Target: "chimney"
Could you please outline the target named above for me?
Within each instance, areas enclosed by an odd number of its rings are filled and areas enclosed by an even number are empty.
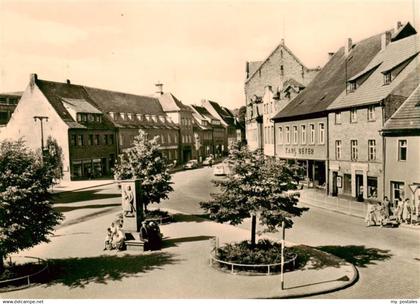
[[[30,80],[29,82],[31,89],[33,88],[35,84],[38,79],[38,77],[36,73],[31,73],[29,78]]]
[[[352,48],[353,44],[352,43],[352,39],[350,38],[348,38],[345,45],[345,55],[347,56],[350,52]]]
[[[391,39],[391,32],[389,31],[387,31],[381,35],[381,50],[384,50],[389,43],[390,43]]]
[[[157,89],[156,93],[158,96],[163,95],[163,83],[159,82],[155,84],[155,85]]]
[[[333,57],[335,53],[333,52],[328,52],[328,58],[329,60]]]
[[[285,45],[285,41],[283,37],[281,40],[281,44],[284,45]]]
[[[249,76],[249,63],[247,60],[246,65],[246,80]]]
[[[399,30],[402,26],[402,25],[401,21],[398,21],[397,24],[397,28],[395,29]]]
[[[68,78],[66,81],[67,84],[71,84],[71,82]]]

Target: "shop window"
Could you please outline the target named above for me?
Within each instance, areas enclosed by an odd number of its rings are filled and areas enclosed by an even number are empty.
[[[77,145],[79,146],[83,146],[84,144],[83,139],[83,135],[77,135]]]
[[[377,160],[376,159],[376,141],[374,140],[368,140],[368,157],[369,161]]]
[[[373,199],[377,199],[377,189],[378,185],[377,178],[375,177],[367,177],[367,198]]]
[[[395,205],[396,203],[396,202],[400,197],[400,199],[404,199],[404,183],[402,182],[397,182],[391,181],[391,193],[392,203],[393,201]]]
[[[94,135],[90,134],[88,136],[88,145],[92,145],[93,143],[93,136]]]
[[[407,157],[407,140],[399,140],[398,143],[398,160],[401,161],[406,161]]]

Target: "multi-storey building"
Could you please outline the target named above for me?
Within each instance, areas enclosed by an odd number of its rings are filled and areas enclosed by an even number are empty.
[[[193,157],[194,144],[193,121],[192,111],[189,107],[185,105],[178,99],[170,93],[163,93],[161,84],[158,84],[159,91],[158,92],[158,98],[163,110],[170,119],[172,121],[179,126],[179,159],[181,163],[187,162],[189,160]]]
[[[268,132],[274,131],[274,126],[270,118],[275,113],[279,96],[285,87],[285,81],[291,81],[296,82],[305,86],[310,83],[319,71],[319,68],[313,69],[307,68],[292,52],[285,44],[283,38],[281,42],[264,61],[246,62],[246,69],[245,91],[246,105],[246,137],[248,145],[251,150],[258,149],[264,149],[264,142],[268,142],[264,138],[264,136],[273,138],[273,134]],[[274,98],[263,98],[264,93],[267,86],[271,87],[274,92]],[[269,119],[263,119],[266,115]]]
[[[398,198],[404,199],[409,198],[418,209],[420,202],[420,85],[415,90],[394,114],[390,118],[385,124],[382,130],[382,135],[384,139],[384,151],[386,152],[384,172],[385,177],[384,190],[384,195],[388,196],[394,204]],[[420,78],[419,74],[416,75]]]
[[[10,118],[16,107],[23,93],[21,92],[15,92],[11,93],[1,93],[0,96],[0,127],[6,125],[10,119]]]
[[[191,108],[193,109],[195,117],[200,121],[203,126],[210,128],[211,132],[211,139],[203,139],[203,145],[202,149],[204,149],[203,154],[204,156],[208,156],[211,154],[217,157],[222,154],[222,148],[227,141],[225,128],[220,120],[213,116],[205,107],[196,105],[192,105]]]
[[[34,121],[34,116],[41,116],[47,118],[43,120],[43,138],[50,136],[56,139],[63,150],[64,179],[92,178],[110,174],[118,153],[133,144],[133,139],[140,129],[144,130],[150,137],[158,135],[161,141],[161,150],[163,155],[170,159],[178,159],[179,127],[167,117],[158,99],[154,98],[92,88],[71,84],[69,80],[65,83],[54,82],[38,79],[37,74],[31,74],[30,82],[4,131],[0,135],[2,139],[14,139],[22,137],[33,150],[41,147],[41,130],[39,120]]]
[[[309,186],[316,186],[328,190],[328,161],[329,157],[328,140],[328,124],[327,107],[346,89],[346,80],[363,71],[375,55],[380,51],[381,35],[376,35],[355,44],[348,38],[345,46],[341,48],[331,56],[329,61],[308,86],[277,114],[273,118],[275,125],[275,154],[277,158],[286,159],[300,163],[306,168],[306,176]]]
[[[194,151],[193,155],[195,159],[199,160],[200,162],[212,153],[213,149],[213,130],[211,125],[205,117],[203,116],[191,106],[193,112],[193,116],[194,122],[193,120],[194,143]]]
[[[330,191],[331,195],[348,195],[359,199],[382,200],[384,191],[384,147],[382,138],[379,132],[389,118],[411,93],[420,81],[420,64],[419,59],[420,41],[414,30],[410,31],[406,30],[404,35],[398,35],[405,28],[401,26],[393,35],[389,30],[381,36],[381,50],[377,54],[363,70],[347,79],[347,87],[328,108],[329,165]]]

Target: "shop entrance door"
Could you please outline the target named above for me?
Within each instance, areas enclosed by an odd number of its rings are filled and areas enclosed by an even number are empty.
[[[359,174],[357,174],[355,175],[356,193],[356,197],[358,201],[363,201],[363,175]]]
[[[338,195],[338,191],[337,178],[338,174],[337,172],[333,172],[332,175],[333,179],[332,177],[332,196],[336,196]]]

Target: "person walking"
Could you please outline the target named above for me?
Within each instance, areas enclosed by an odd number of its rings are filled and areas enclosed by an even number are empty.
[[[387,196],[385,196],[383,202],[383,215],[385,220],[388,220],[390,215],[390,202]]]
[[[375,221],[375,213],[376,209],[374,205],[372,203],[368,202],[367,205],[367,211],[365,219],[366,225],[368,227],[376,224]]]
[[[396,217],[398,222],[401,223],[403,219],[402,218],[404,203],[401,198],[400,196],[397,201],[396,212]]]
[[[402,221],[408,224],[411,218],[411,203],[409,199],[407,197],[404,201],[403,205],[402,216]]]

